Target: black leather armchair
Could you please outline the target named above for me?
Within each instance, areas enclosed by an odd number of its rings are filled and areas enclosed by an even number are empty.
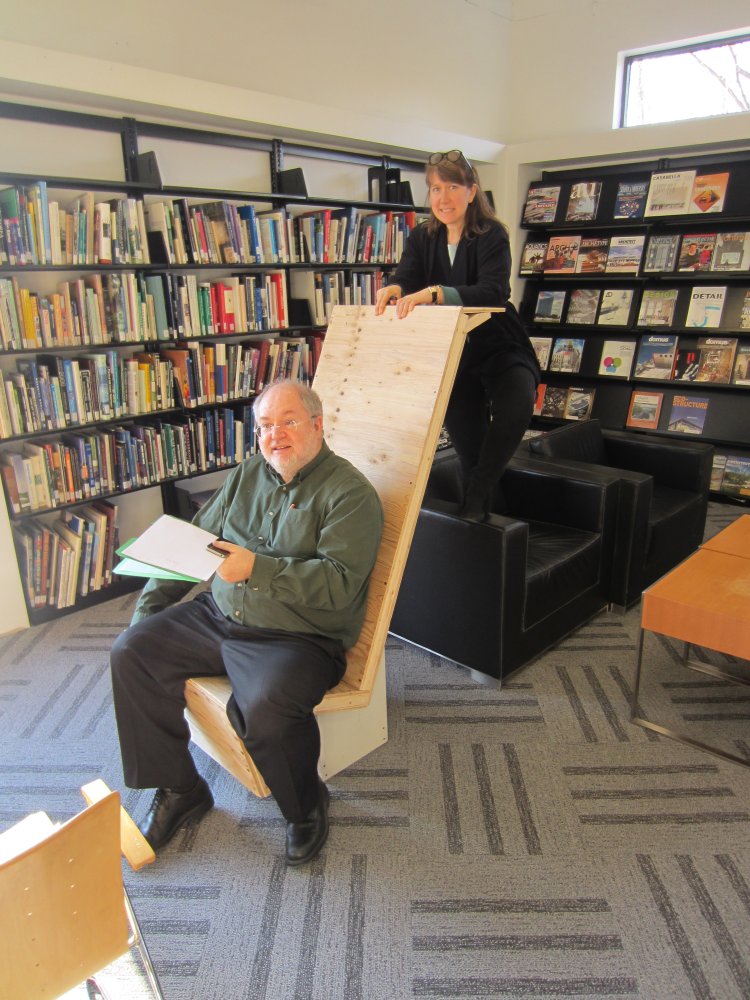
[[[661,438],[634,433],[602,429],[598,419],[563,426],[529,441],[529,453],[535,457],[551,459],[556,465],[576,469],[606,466],[620,481],[617,529],[610,596],[611,603],[626,608],[636,603],[644,589],[695,550],[703,539],[709,491],[713,446],[702,442]]]
[[[552,646],[607,606],[618,487],[616,478],[590,470],[568,471],[532,459],[514,459],[505,471],[501,485],[506,515],[491,514],[483,524],[457,517],[461,477],[453,450],[436,455],[391,623],[391,633],[499,681]]]

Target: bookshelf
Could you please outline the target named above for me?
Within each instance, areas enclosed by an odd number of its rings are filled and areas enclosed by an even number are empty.
[[[4,380],[0,411],[0,471],[28,620],[35,624],[142,586],[112,573],[115,545],[135,532],[117,520],[123,501],[135,494],[150,498],[158,492],[160,509],[178,514],[175,485],[202,478],[214,486],[218,475],[255,451],[250,402],[264,383],[283,374],[311,382],[330,311],[336,303],[370,303],[417,219],[412,204],[392,200],[405,190],[394,182],[400,164],[383,157],[117,119],[0,104],[0,115],[121,135],[123,176],[117,180],[50,174],[41,161],[39,173],[0,172],[0,368]],[[269,191],[161,183],[156,155],[137,151],[142,137],[213,146],[218,156],[227,146],[269,155]],[[285,185],[284,153],[308,154],[367,173],[368,190],[383,201],[308,196]],[[404,170],[422,166],[401,160]]]
[[[711,491],[717,498],[750,503],[750,187],[750,151],[545,171],[530,185],[521,222],[525,238],[518,274],[525,279],[520,314],[537,349],[545,387],[537,401],[533,429],[543,431],[567,420],[597,417],[605,427],[666,436],[693,434],[714,445],[717,452]]]

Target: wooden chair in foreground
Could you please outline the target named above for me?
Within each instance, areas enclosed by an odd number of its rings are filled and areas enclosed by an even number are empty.
[[[153,852],[121,805],[118,793],[110,791],[102,781],[95,781],[81,788],[89,807],[64,824],[57,825],[43,812],[33,814],[0,835],[0,997],[14,1000],[58,997],[85,980],[99,997],[107,994],[93,976],[135,946],[154,997],[163,998],[159,982],[123,884],[120,855],[124,855],[135,870],[154,860]]]
[[[325,437],[333,451],[347,458],[370,479],[382,501],[385,517],[384,535],[370,585],[366,618],[358,643],[348,652],[346,673],[341,683],[327,694],[316,710],[322,738],[320,773],[325,780],[387,741],[384,657],[385,640],[465,337],[472,329],[487,319],[492,310],[455,307],[419,307],[401,321],[390,306],[382,316],[375,316],[374,307],[335,307],[313,385],[323,401]],[[194,742],[259,797],[270,792],[227,718],[226,705],[230,693],[229,682],[222,678],[192,678],[186,684],[187,716]]]

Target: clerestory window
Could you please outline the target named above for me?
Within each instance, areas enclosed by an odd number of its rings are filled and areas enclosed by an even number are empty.
[[[750,33],[725,38],[626,55],[623,62],[622,96],[617,127],[626,127],[737,113],[750,111]]]

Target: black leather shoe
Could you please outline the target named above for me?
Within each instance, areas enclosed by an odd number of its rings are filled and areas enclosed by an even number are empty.
[[[142,834],[154,851],[158,851],[168,843],[182,826],[198,820],[213,807],[214,801],[210,788],[204,779],[199,776],[195,786],[191,791],[183,793],[176,792],[169,789],[157,789],[146,817],[139,827]]]
[[[321,791],[318,803],[306,820],[298,823],[288,823],[286,837],[286,863],[290,866],[295,866],[303,864],[315,857],[323,846],[327,838],[329,829],[328,815],[329,799],[329,793],[326,785],[321,781],[320,786]]]

